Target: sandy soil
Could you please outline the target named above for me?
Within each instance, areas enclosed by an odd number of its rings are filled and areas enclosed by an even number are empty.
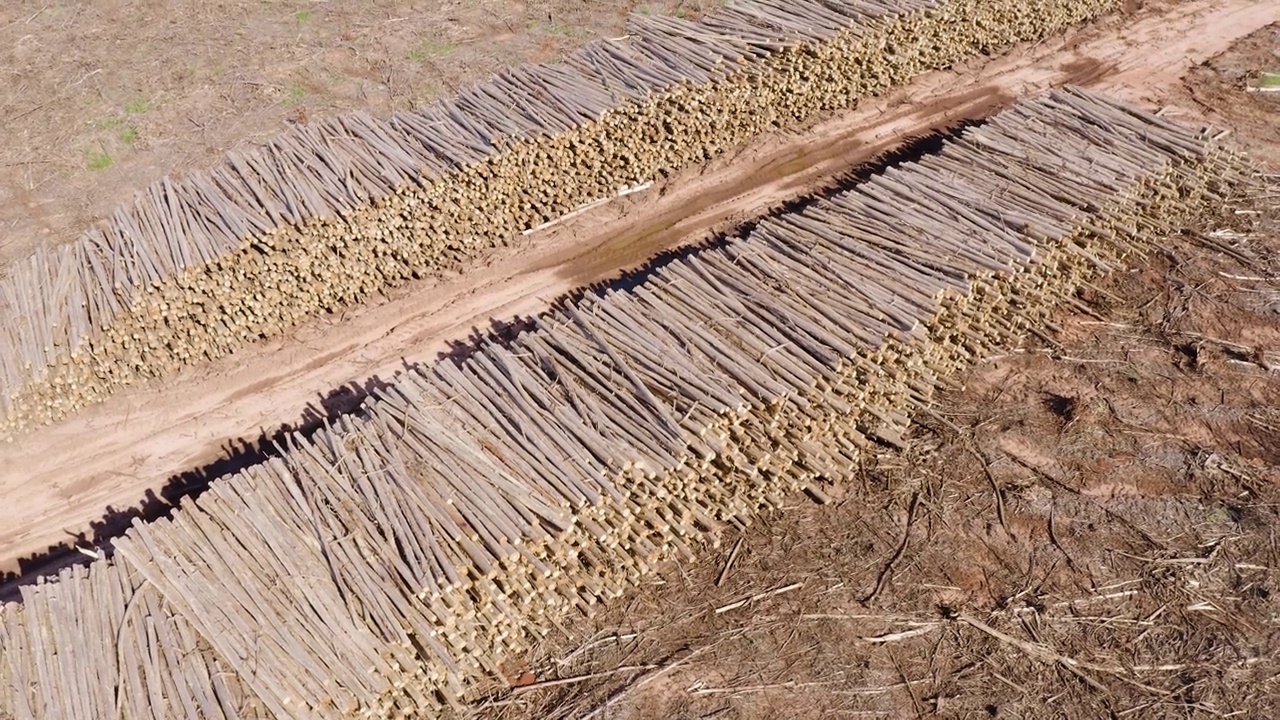
[[[822,507],[797,497],[793,507],[725,537],[721,547],[690,564],[674,565],[593,618],[571,620],[536,653],[509,661],[505,679],[467,715],[474,718],[746,719],[751,718],[1274,718],[1280,703],[1280,272],[1280,174],[1271,185],[1236,203],[1079,295],[1082,311],[1060,314],[1046,338],[981,362],[917,420],[906,451],[869,456],[860,471],[826,488],[834,502]],[[1280,97],[1247,91],[1263,71],[1280,69],[1279,24],[1255,34],[1191,72],[1184,87],[1161,89],[1193,107],[1199,103],[1258,155],[1275,159]]]
[[[1014,98],[1063,81],[1095,86],[1138,102],[1161,103],[1187,69],[1225,50],[1233,41],[1280,18],[1280,6],[1267,2],[1207,0],[1181,4],[1173,11],[1116,18],[1063,39],[1017,49],[1007,56],[957,71],[924,75],[909,87],[841,117],[792,134],[766,138],[734,156],[593,211],[499,251],[484,265],[461,276],[404,288],[383,301],[310,324],[284,340],[257,347],[170,380],[162,386],[123,394],[74,418],[1,448],[0,569],[14,569],[20,560],[92,529],[107,508],[130,508],[200,467],[226,468],[218,460],[252,455],[252,441],[281,427],[331,410],[359,394],[332,394],[345,383],[374,384],[408,364],[431,361],[450,341],[501,320],[537,312],[547,301],[578,286],[614,275],[665,249],[702,239],[808,190],[837,182],[841,173],[888,150],[905,138],[986,114]]]

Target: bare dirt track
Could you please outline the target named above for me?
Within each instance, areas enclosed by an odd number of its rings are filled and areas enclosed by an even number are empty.
[[[795,133],[767,138],[700,171],[664,181],[647,191],[594,210],[495,253],[486,264],[457,277],[406,287],[386,300],[305,326],[285,340],[266,344],[174,378],[163,385],[123,394],[74,418],[1,448],[0,570],[86,530],[109,507],[131,507],[176,476],[235,452],[243,440],[297,421],[307,405],[320,405],[319,415],[345,402],[325,400],[331,390],[353,380],[363,385],[390,377],[405,364],[432,360],[449,342],[498,320],[535,313],[557,295],[637,265],[660,251],[704,238],[804,192],[829,183],[848,168],[890,150],[904,139],[985,115],[1015,98],[1054,84],[1070,82],[1101,88],[1126,99],[1158,105],[1173,96],[1186,69],[1225,50],[1233,41],[1280,18],[1280,5],[1237,1],[1184,3],[1114,18],[1060,40],[1022,48],[983,65],[923,76],[910,86],[841,117]]]

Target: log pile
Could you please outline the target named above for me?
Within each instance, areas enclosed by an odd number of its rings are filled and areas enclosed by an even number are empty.
[[[1037,39],[1115,8],[1121,0],[735,0],[697,23],[667,17],[635,16],[627,38],[594,43],[556,65],[532,65],[510,70],[449,100],[383,121],[358,112],[295,129],[253,152],[230,154],[219,168],[155,183],[72,245],[39,251],[0,280],[0,437],[50,422],[125,387],[216,357],[408,280],[456,268],[509,239],[586,203],[697,164],[772,128],[789,127],[935,69],[1021,41]]]
[[[291,437],[278,457],[218,481],[167,519],[133,525],[110,560],[64,571],[59,581],[23,589],[24,599],[0,614],[0,717],[430,717],[467,697],[468,686],[580,611],[617,596],[661,562],[715,542],[726,523],[740,523],[822,478],[838,479],[851,471],[868,442],[897,442],[911,412],[927,404],[941,378],[1035,328],[1078,287],[1217,206],[1250,176],[1244,160],[1206,137],[1081,91],[1067,88],[1020,104],[949,143],[937,154],[887,171],[845,193],[763,221],[748,235],[669,260],[626,289],[603,289],[563,302],[515,339],[483,341],[469,357],[406,373],[364,407],[310,437]]]

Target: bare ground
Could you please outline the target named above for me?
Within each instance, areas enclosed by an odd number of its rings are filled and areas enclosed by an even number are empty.
[[[313,0],[98,0],[94,2],[11,0],[0,5],[0,112],[5,132],[0,135],[0,268],[40,244],[66,243],[129,196],[166,173],[210,165],[232,148],[251,146],[275,135],[287,123],[357,108],[383,115],[422,104],[510,65],[552,59],[595,38],[622,34],[628,12],[659,12],[695,17],[721,0],[596,0],[588,3],[563,0],[379,0],[352,2]]]
[[[510,663],[508,683],[474,708],[476,718],[774,718],[1273,718],[1280,712],[1280,223],[1280,188],[1272,184],[1188,233],[1078,296],[1082,309],[1059,316],[1047,342],[1035,342],[981,363],[944,394],[935,411],[920,416],[907,452],[885,452],[829,489],[835,502],[821,507],[797,497],[794,507],[726,537],[719,549],[689,565],[675,565],[595,618],[573,620],[535,655]],[[1254,34],[1195,70],[1173,95],[1191,106],[1200,102],[1260,157],[1275,158],[1280,102],[1275,94],[1249,92],[1262,71],[1280,67],[1280,37],[1275,26]]]
[[[1,448],[0,570],[20,569],[27,577],[50,570],[48,549],[65,559],[73,537],[91,543],[110,539],[132,515],[155,513],[187,488],[260,456],[262,441],[283,426],[293,427],[350,407],[369,389],[408,364],[431,361],[454,340],[501,320],[537,312],[547,301],[580,285],[607,278],[662,251],[724,231],[802,193],[838,182],[843,171],[889,150],[905,139],[987,114],[1016,98],[1054,84],[1076,81],[1148,105],[1182,99],[1180,78],[1190,67],[1227,49],[1234,40],[1280,18],[1280,6],[1248,0],[1201,0],[1110,19],[1092,27],[953,72],[928,74],[888,97],[865,103],[856,111],[797,132],[765,138],[737,154],[581,216],[494,253],[486,265],[440,281],[414,284],[374,303],[306,325],[287,338],[258,346],[153,386],[125,393],[66,421]],[[1170,114],[1195,114],[1193,103]]]

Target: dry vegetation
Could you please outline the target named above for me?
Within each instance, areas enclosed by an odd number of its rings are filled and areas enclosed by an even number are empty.
[[[919,416],[907,452],[884,452],[828,492],[838,500],[823,508],[797,497],[793,508],[730,537],[716,555],[675,566],[611,608],[506,669],[515,691],[499,689],[474,711],[476,717],[716,718],[919,717],[1115,718],[1272,717],[1280,706],[1280,546],[1280,450],[1280,190],[1261,189],[1251,204],[1230,208],[1234,220],[1168,239],[1167,246],[1079,295],[1080,307],[1059,317],[1049,336],[985,362],[963,377],[933,413]],[[1260,158],[1275,159],[1280,102],[1246,90],[1262,70],[1280,63],[1276,31],[1269,28],[1193,74],[1187,89]]]

